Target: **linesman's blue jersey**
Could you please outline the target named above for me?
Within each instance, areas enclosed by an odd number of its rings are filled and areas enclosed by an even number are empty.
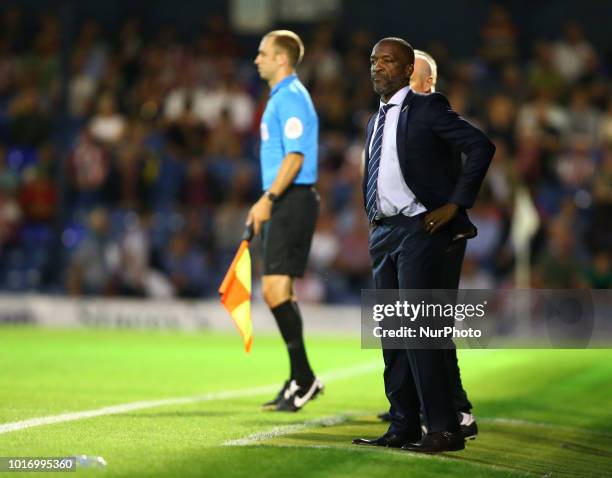
[[[260,124],[261,147],[260,156],[263,187],[265,191],[271,186],[286,155],[290,153],[301,153],[305,158],[301,169],[292,184],[314,184],[317,178],[318,126],[318,118],[310,96],[307,90],[295,75],[290,75],[282,80],[273,87]]]

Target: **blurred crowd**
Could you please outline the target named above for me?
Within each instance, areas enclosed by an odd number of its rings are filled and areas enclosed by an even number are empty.
[[[93,19],[78,26],[71,49],[63,48],[61,24],[54,14],[41,15],[32,28],[18,9],[6,9],[0,17],[0,291],[189,298],[213,296],[240,241],[248,209],[261,193],[258,148],[259,121],[269,91],[252,65],[257,45],[246,49],[221,16],[210,16],[200,34],[185,41],[171,25],[151,34],[136,20],[125,21],[117,34],[105,34]],[[452,58],[446,44],[412,45],[429,52],[438,62],[438,90],[447,95],[454,109],[486,131],[498,148],[478,202],[470,214],[480,234],[469,242],[461,286],[479,288],[513,287],[515,252],[510,236],[516,188],[527,187],[540,218],[540,228],[531,240],[532,288],[612,288],[612,66],[593,48],[580,25],[568,22],[555,38],[539,38],[525,53],[519,49],[520,28],[506,10],[494,5],[480,33],[480,48],[467,58]],[[307,301],[358,302],[361,288],[370,287],[370,262],[367,250],[368,229],[362,205],[360,163],[366,121],[379,104],[369,81],[369,52],[377,39],[364,30],[345,32],[326,24],[301,32],[306,44],[305,60],[297,72],[311,93],[320,118],[319,179],[317,186],[322,206],[306,276],[298,283],[298,294]],[[254,241],[255,275],[258,279],[258,241]]]

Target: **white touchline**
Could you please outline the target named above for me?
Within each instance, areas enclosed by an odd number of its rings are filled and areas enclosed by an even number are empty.
[[[326,417],[293,424],[275,427],[266,431],[254,433],[243,438],[230,440],[223,443],[223,446],[239,446],[252,445],[258,442],[298,432],[304,429],[320,426],[329,426],[339,424],[348,421],[351,417],[359,415],[365,415],[370,412],[347,412],[341,415]],[[578,428],[524,420],[499,417],[495,418],[486,418],[478,417],[477,422],[506,424],[509,425],[532,426],[554,429],[583,430]],[[345,450],[347,448],[340,445],[336,446],[332,445],[320,445],[316,444],[306,445],[291,445],[274,443],[272,446],[323,448],[336,448]],[[357,447],[348,449],[360,451],[377,449],[372,447]],[[602,431],[601,435],[606,436],[612,436]]]
[[[79,411],[41,417],[15,422],[0,424],[0,434],[21,430],[34,427],[109,415],[118,414],[139,410],[158,407],[177,405],[183,405],[203,402],[261,395],[277,392],[278,384],[245,389],[215,392],[195,396],[143,401],[115,405],[92,410]],[[322,380],[329,382],[357,376],[380,370],[381,363],[376,361],[342,369],[335,370],[321,375]]]
[[[275,427],[266,431],[254,433],[243,438],[225,441],[222,445],[226,446],[241,446],[250,445],[262,441],[298,432],[305,429],[320,426],[333,426],[347,421],[349,417],[357,413],[344,413],[346,414],[315,419],[307,421],[301,423],[291,424]]]

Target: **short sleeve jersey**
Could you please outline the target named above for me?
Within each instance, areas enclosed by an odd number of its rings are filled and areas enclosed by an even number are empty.
[[[260,124],[260,132],[261,142],[260,155],[263,189],[266,190],[271,186],[286,155],[290,153],[300,153],[305,157],[302,167],[294,180],[293,184],[314,184],[317,179],[318,129],[318,118],[310,96],[307,90],[295,75],[289,75],[273,87]]]

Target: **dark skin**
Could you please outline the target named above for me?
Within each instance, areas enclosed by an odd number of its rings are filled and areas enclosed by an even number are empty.
[[[405,53],[402,46],[398,42],[382,40],[375,45],[370,56],[371,76],[374,91],[378,94],[383,102],[387,103],[396,92],[410,84],[410,78],[414,70],[414,66]],[[451,202],[443,206],[427,213],[424,218],[424,228],[426,232],[433,234],[454,218],[459,211],[459,207]]]

